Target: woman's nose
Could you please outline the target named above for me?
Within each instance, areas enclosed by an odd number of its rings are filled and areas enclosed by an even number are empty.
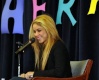
[[[34,36],[38,36],[38,32],[36,32],[35,31]]]

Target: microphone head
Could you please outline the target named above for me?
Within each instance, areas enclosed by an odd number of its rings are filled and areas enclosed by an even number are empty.
[[[32,43],[35,42],[35,38],[31,38],[29,41]]]

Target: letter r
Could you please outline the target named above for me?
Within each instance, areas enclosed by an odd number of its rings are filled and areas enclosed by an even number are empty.
[[[62,13],[64,10],[65,14],[66,12],[71,21],[73,26],[75,25],[76,21],[73,16],[70,10],[70,9],[74,3],[75,0],[71,0],[67,3],[65,4],[64,5],[63,0],[59,0],[59,5],[57,14],[56,23],[57,24],[61,24],[61,19]]]

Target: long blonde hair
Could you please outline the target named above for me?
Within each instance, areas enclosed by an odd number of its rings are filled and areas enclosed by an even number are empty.
[[[54,20],[48,15],[45,14],[37,16],[35,20],[31,23],[29,34],[29,39],[36,36],[34,36],[33,28],[33,24],[36,24],[42,27],[46,30],[48,37],[47,42],[46,42],[42,56],[42,63],[41,70],[44,70],[49,56],[50,51],[53,45],[57,40],[61,40],[61,38],[59,36],[58,32],[56,28],[56,26]],[[39,61],[40,47],[39,49],[40,44],[36,41],[32,44],[33,49],[34,47],[35,57],[35,66],[36,64],[39,68]]]

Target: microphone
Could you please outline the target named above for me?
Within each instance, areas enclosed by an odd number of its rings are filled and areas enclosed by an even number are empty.
[[[32,43],[36,42],[35,41],[35,38],[32,38],[24,44],[23,45],[22,47],[21,47],[15,52],[16,54],[23,50],[25,48]]]

